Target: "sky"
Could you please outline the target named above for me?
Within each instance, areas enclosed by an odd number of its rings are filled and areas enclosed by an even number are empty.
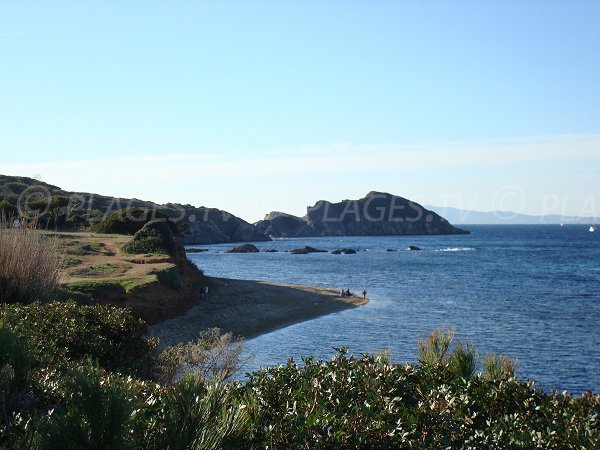
[[[369,191],[389,192],[425,204],[475,210],[511,210],[527,214],[600,215],[600,1],[588,1],[316,1],[53,1],[1,0],[0,5],[0,174],[35,177],[68,190],[221,208],[252,222],[275,210],[301,215],[320,198],[335,201],[362,197]]]

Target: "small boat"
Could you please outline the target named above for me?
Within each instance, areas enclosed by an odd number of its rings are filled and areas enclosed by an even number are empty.
[[[597,232],[598,230],[597,226],[590,226],[589,228],[589,232]]]

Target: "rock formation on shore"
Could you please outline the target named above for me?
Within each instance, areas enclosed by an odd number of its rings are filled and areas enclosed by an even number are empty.
[[[347,236],[419,235],[450,234],[465,234],[469,232],[453,226],[446,220],[434,212],[428,210],[419,204],[404,198],[381,192],[371,192],[363,198],[358,200],[346,200],[336,203],[321,200],[311,207],[307,207],[307,214],[302,218],[277,212],[269,214],[261,221],[255,224],[257,229],[273,238],[288,237]]]

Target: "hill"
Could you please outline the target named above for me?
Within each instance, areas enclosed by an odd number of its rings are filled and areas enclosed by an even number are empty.
[[[219,209],[172,203],[161,205],[148,201],[107,196],[90,193],[66,191],[58,187],[31,178],[23,177],[0,175],[0,213],[10,217],[27,214],[39,217],[45,227],[67,230],[88,229],[112,213],[117,212],[124,216],[124,220],[145,222],[154,218],[166,216],[182,225],[184,244],[204,244],[269,240],[262,234],[258,233],[255,227],[242,219]],[[145,213],[140,217],[128,213],[134,210],[141,210]]]
[[[279,212],[272,212],[256,224],[261,233],[271,237],[355,236],[412,235],[457,234],[465,234],[469,232],[455,227],[445,219],[436,213],[425,208],[419,204],[405,198],[386,193],[370,192],[363,198],[356,200],[346,200],[336,203],[320,200],[313,207],[308,207],[306,215],[302,218]]]

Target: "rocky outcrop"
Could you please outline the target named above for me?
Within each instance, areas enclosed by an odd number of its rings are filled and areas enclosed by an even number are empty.
[[[259,221],[256,225],[257,231],[265,236],[281,238],[286,238],[312,236],[314,235],[314,231],[310,225],[302,218],[281,212],[271,212],[265,216],[265,220]]]
[[[289,252],[292,254],[300,254],[319,253],[327,253],[327,251],[314,248],[309,246],[305,246],[305,247],[294,249]]]
[[[272,213],[256,224],[257,229],[273,237],[357,236],[412,235],[465,234],[469,232],[453,226],[444,218],[416,203],[404,198],[381,192],[371,192],[363,198],[358,200],[346,200],[336,203],[325,201],[319,201],[313,206],[307,208],[307,214],[302,218],[280,213]]]
[[[228,253],[258,253],[259,249],[255,246],[251,244],[243,244],[243,245],[235,247],[227,252]]]
[[[416,246],[410,245],[408,248],[408,250],[413,251],[421,251],[422,249]]]
[[[357,253],[356,250],[349,248],[345,248],[341,249],[338,249],[331,252],[331,253],[336,255],[339,254],[355,254]]]

